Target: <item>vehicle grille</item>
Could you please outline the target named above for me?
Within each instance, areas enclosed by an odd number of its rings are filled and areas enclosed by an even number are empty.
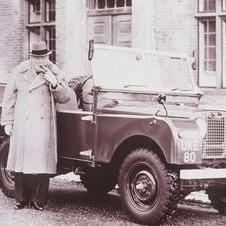
[[[202,157],[207,159],[214,158],[212,159],[221,158],[226,158],[226,135],[225,122],[225,118],[223,114],[219,112],[211,112],[207,114],[207,134],[205,140],[203,141],[202,156]]]

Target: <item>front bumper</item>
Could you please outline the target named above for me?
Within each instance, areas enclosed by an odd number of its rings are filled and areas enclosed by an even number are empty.
[[[207,168],[203,169],[186,169],[180,170],[180,179],[183,180],[197,180],[214,179],[226,179],[226,169],[218,169]]]

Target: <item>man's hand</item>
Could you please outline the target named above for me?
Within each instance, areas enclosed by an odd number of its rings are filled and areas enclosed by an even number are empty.
[[[44,78],[53,86],[51,87],[55,87],[56,88],[58,83],[55,75],[46,67],[42,67],[44,66],[40,67],[44,70]]]
[[[9,136],[11,136],[13,131],[13,126],[11,125],[5,125],[4,130],[5,130],[5,134]]]

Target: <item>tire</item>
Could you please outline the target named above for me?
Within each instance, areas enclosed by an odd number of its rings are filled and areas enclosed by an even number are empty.
[[[104,194],[109,192],[114,188],[116,184],[116,180],[112,179],[115,178],[110,174],[110,170],[108,168],[104,167],[97,167],[99,168],[94,168],[87,170],[85,174],[83,174],[80,176],[81,180],[82,183],[87,190],[88,191],[95,194],[99,195]]]
[[[14,181],[14,177],[13,173],[6,170],[6,166],[7,162],[9,147],[9,139],[7,139],[3,141],[0,148],[0,181],[1,187],[3,192],[7,197],[14,198],[14,192],[15,186]]]
[[[175,211],[179,198],[179,180],[177,174],[169,172],[166,167],[157,154],[148,149],[136,149],[126,156],[122,164],[119,174],[119,192],[125,207],[128,213],[133,219],[135,222],[143,224],[149,224],[153,225],[161,223],[170,218]]]
[[[225,215],[226,215],[226,187],[210,187],[207,191],[208,197],[209,195],[209,200],[210,200],[212,205],[220,214]]]

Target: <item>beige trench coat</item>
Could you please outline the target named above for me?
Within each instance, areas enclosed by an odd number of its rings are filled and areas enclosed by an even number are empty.
[[[55,89],[51,89],[49,85],[44,78],[42,73],[37,76],[36,75],[29,59],[16,67],[6,87],[3,99],[3,106],[1,118],[1,125],[13,124],[13,132],[10,138],[10,147],[7,165],[7,169],[16,172],[22,172],[28,174],[39,174],[43,173],[52,174],[56,173],[57,154],[56,139],[56,128],[55,107],[55,103],[65,103],[70,99],[69,95],[70,89],[66,84],[57,66],[50,62],[49,67],[51,71],[55,74],[60,85]]]

